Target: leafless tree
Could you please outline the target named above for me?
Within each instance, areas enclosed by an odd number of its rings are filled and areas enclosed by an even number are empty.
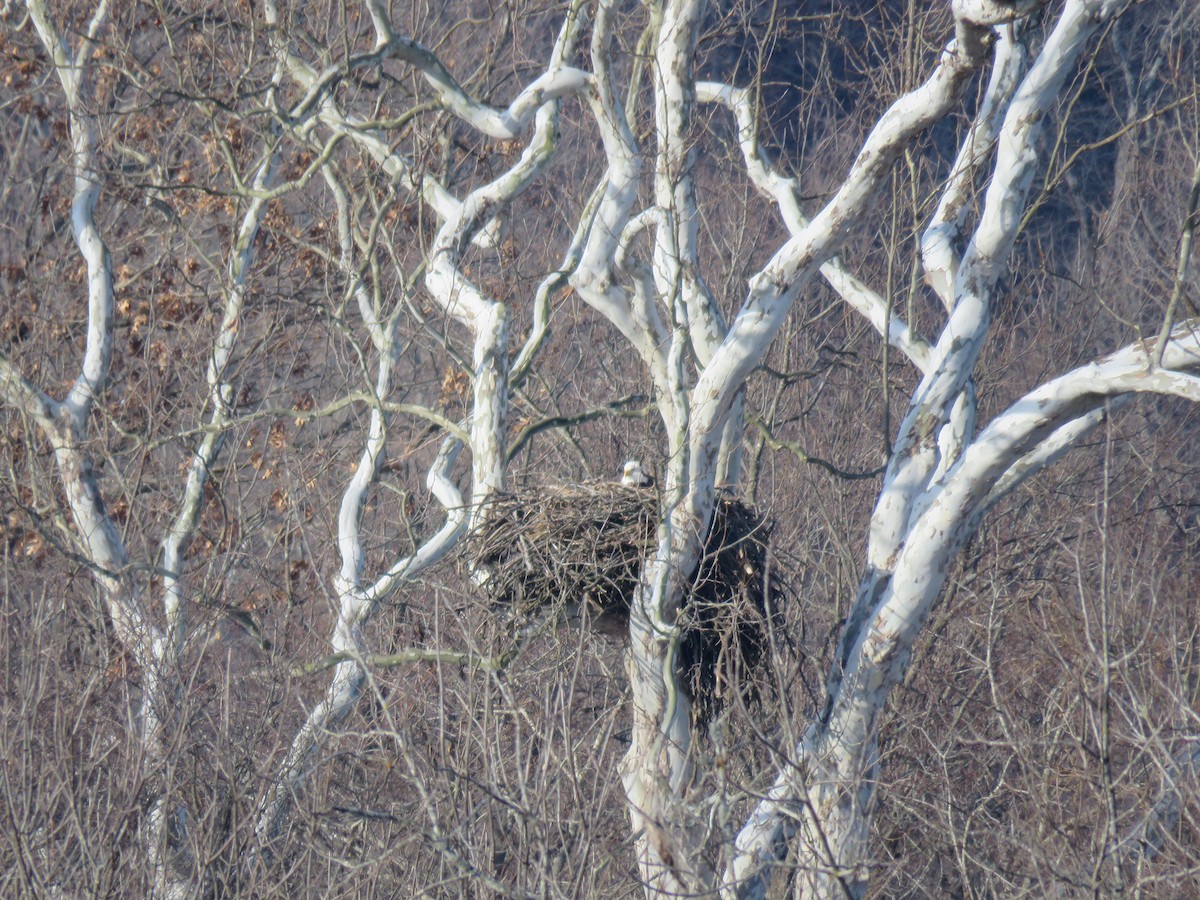
[[[1116,511],[1150,505],[1131,485],[1164,485],[1162,462],[1133,473],[1123,429],[1168,421],[1153,453],[1194,443],[1187,404],[1200,399],[1200,339],[1191,299],[1197,206],[1195,11],[1179,0],[977,0],[817,5],[810,16],[749,4],[726,11],[697,0],[407,8],[402,4],[131,6],[6,3],[4,347],[0,368],[7,456],[7,720],[21,725],[5,750],[9,878],[29,893],[138,890],[165,897],[271,891],[271,881],[386,884],[388,844],[416,841],[436,866],[421,891],[598,893],[632,863],[648,895],[848,896],[921,890],[918,876],[884,866],[883,823],[937,821],[940,851],[961,890],[1118,889],[1153,873],[1181,838],[1195,767],[1195,637],[1169,575],[1191,540],[1186,477],[1168,492],[1176,532],[1147,570]],[[624,693],[606,650],[542,659],[528,631],[515,637],[476,599],[490,572],[469,560],[454,592],[435,579],[462,539],[493,527],[494,500],[516,482],[553,483],[547,467],[615,478],[626,446],[658,462],[658,534],[631,602]],[[809,547],[822,532],[836,567],[797,553],[788,634],[804,659],[777,655],[775,703],[699,728],[679,660],[688,596],[721,492],[742,492]],[[1035,780],[1045,721],[1094,758],[1097,812],[1084,864],[1068,863],[1045,835],[1040,885],[1001,859],[1015,844],[975,836],[1013,782],[1058,818],[1071,802]],[[1014,570],[1032,555],[1069,565],[1075,646],[1012,646]],[[78,725],[32,733],[66,682],[37,658],[52,637],[59,657],[92,672],[72,688],[79,721],[103,723],[83,757],[98,772],[109,754],[127,767],[118,787],[91,790],[28,764],[35,746],[80,756]],[[1094,479],[1092,516],[1076,508],[1031,549],[1027,486],[1052,467]],[[1086,703],[1047,699],[1034,728],[1009,679],[1020,655],[1087,671]],[[984,695],[997,720],[967,730],[1007,757],[925,765],[920,722],[969,717]],[[339,801],[375,765],[400,771],[393,812]],[[987,797],[927,811],[899,786],[934,782],[951,798],[959,768]],[[1149,613],[1180,617],[1169,639],[1154,641],[1118,599],[1146,596]],[[783,73],[800,99],[781,95],[771,66],[791,27],[807,56]],[[620,744],[628,842],[612,834],[613,758]],[[943,679],[947,693],[923,715],[902,685]],[[822,443],[788,437],[819,406],[829,425]],[[87,581],[105,614],[64,614]],[[1068,291],[1068,280],[1106,312],[1060,311]],[[595,725],[578,721],[583,683],[594,683]],[[112,859],[144,861],[134,876],[102,862],[105,833]],[[521,877],[507,877],[505,844],[523,855]],[[831,639],[799,633],[810,611]],[[538,666],[557,671],[538,696]],[[73,650],[72,627],[93,635]],[[929,644],[951,633],[958,651]],[[371,726],[347,727],[357,707]]]

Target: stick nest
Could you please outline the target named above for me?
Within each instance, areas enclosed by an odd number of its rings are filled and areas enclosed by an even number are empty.
[[[655,553],[659,498],[654,491],[606,482],[546,488],[541,487],[500,495],[491,500],[486,524],[465,547],[474,566],[488,574],[483,588],[493,602],[513,608],[521,621],[550,612],[588,608],[585,617],[605,633],[627,635],[630,608],[645,560]],[[783,596],[782,583],[771,566],[768,523],[743,502],[727,494],[718,498],[702,559],[688,580],[690,586],[679,618],[683,630],[677,658],[696,722],[706,722],[737,694],[752,700],[765,680],[760,677]]]

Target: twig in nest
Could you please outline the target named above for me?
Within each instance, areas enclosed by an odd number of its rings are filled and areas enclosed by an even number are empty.
[[[523,490],[493,498],[486,526],[465,547],[473,566],[488,573],[483,586],[493,602],[513,608],[522,620],[545,610],[587,605],[604,630],[627,634],[630,603],[639,585],[643,562],[655,552],[658,499],[655,492],[608,482]],[[766,661],[771,623],[779,614],[784,591],[769,557],[769,525],[748,506],[730,495],[718,499],[703,558],[692,576],[690,590],[681,614],[680,667],[697,722],[707,722],[737,691],[756,694],[755,675]]]

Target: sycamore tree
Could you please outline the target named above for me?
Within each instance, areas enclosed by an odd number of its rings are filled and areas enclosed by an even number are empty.
[[[116,890],[170,897],[348,884],[413,837],[441,876],[397,875],[414,891],[571,892],[635,882],[649,895],[866,896],[878,874],[890,707],[930,653],[918,652],[989,513],[1083,446],[1084,469],[1103,467],[1105,537],[1116,420],[1143,395],[1200,400],[1200,336],[1189,297],[1199,177],[1191,4],[1121,0],[991,0],[721,7],[696,0],[409,7],[405,4],[88,4],[5,3],[3,399],[6,455],[6,708],[6,853],[12,884],[32,894]],[[467,562],[451,599],[434,581],[464,537],[489,527],[490,500],[517,481],[560,481],[619,472],[618,447],[654,458],[660,485],[656,551],[644,563],[622,652],[626,682],[604,694],[607,733],[551,750],[555,732],[521,706],[521,665],[482,634],[491,611],[467,608],[488,574]],[[680,619],[720,490],[748,495],[792,535],[819,505],[801,476],[765,478],[762,457],[774,451],[867,493],[832,528],[851,577],[796,565],[794,590],[821,604],[830,640],[805,649],[810,692],[783,683],[778,711],[740,707],[710,729],[697,727],[679,665]],[[1106,806],[1090,837],[1090,869],[1057,874],[1089,893],[1125,885],[1177,838],[1198,751],[1139,693],[1145,746],[1137,797],[1109,739],[1117,671],[1152,641],[1116,654],[1108,618],[1091,654],[1103,676],[1095,753]],[[1062,312],[1062,291],[1021,268],[1095,277],[1117,229],[1093,226],[1098,192],[1139,202],[1126,244],[1151,231],[1144,279],[1110,269],[1105,315]],[[619,752],[625,838],[611,836],[613,781],[559,803],[553,834],[529,789],[546,758],[598,772]],[[811,377],[826,385],[803,404],[838,408],[857,471],[808,457],[787,434],[796,385]],[[340,758],[372,759],[382,745],[408,813],[305,805],[312,796],[388,794]],[[453,755],[475,730],[527,729],[511,785],[501,757]],[[475,829],[492,805],[522,811],[520,864],[492,827],[487,861]],[[856,354],[873,360],[839,390],[873,398],[865,420],[825,389]],[[85,760],[84,777],[51,777],[35,761],[48,746]],[[45,643],[77,678],[70,701],[36,659]],[[961,891],[972,884],[971,813],[957,833]],[[733,789],[727,736],[737,732],[752,746]],[[821,348],[808,375],[788,374],[803,347]],[[997,378],[996,360],[1028,360],[1028,372]],[[1137,167],[1150,132],[1158,182]],[[1184,690],[1170,712],[1195,731]],[[597,866],[585,880],[564,870],[563,858]],[[349,816],[336,848],[322,822]],[[1005,793],[997,775],[978,808]],[[609,864],[590,855],[607,834]]]

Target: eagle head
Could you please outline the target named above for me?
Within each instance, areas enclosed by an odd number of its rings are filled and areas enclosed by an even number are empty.
[[[653,487],[654,479],[646,472],[639,460],[629,460],[624,465],[621,480],[621,485],[643,488]]]

